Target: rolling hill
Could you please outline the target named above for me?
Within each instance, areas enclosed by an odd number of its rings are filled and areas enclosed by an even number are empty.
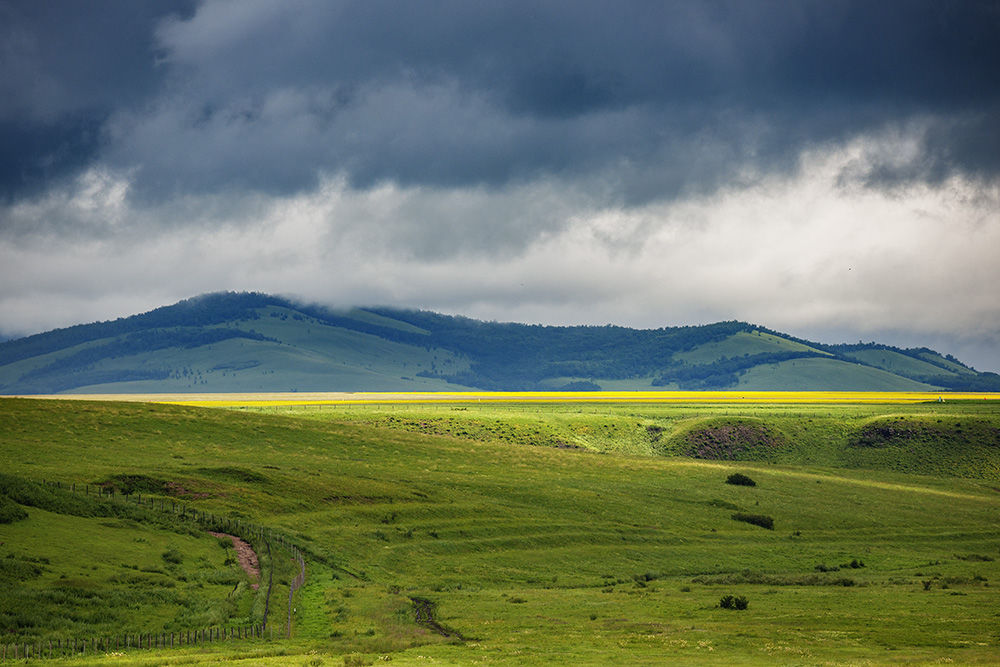
[[[424,311],[377,308],[334,310],[258,293],[213,293],[118,320],[73,326],[0,343],[0,394],[315,391],[367,391],[667,389],[910,390],[995,390],[1000,388],[1000,375],[977,372],[953,358],[925,348],[901,349],[884,345],[824,345],[738,321],[696,326],[639,330],[615,326],[562,327],[488,322]]]
[[[912,404],[546,403],[369,404],[223,409],[145,403],[0,398],[0,654],[21,665],[26,654],[70,665],[372,665],[391,660],[392,665],[859,665],[996,665],[1000,422],[995,400]],[[235,560],[232,543],[208,532],[235,526],[251,542],[261,558],[260,588]],[[305,553],[306,584],[292,595],[293,564],[283,543]],[[264,639],[232,638],[232,630],[266,621]],[[230,629],[229,640],[204,642],[205,629]],[[725,608],[722,600],[739,596],[749,608]]]

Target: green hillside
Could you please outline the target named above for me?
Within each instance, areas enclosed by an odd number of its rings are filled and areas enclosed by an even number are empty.
[[[927,349],[903,350],[882,345],[842,346],[819,345],[741,322],[642,330],[610,326],[559,327],[487,322],[426,312],[379,308],[357,308],[335,311],[262,294],[223,293],[206,295],[128,318],[67,328],[0,343],[0,394],[216,392],[514,390],[557,389],[743,389],[994,390],[1000,388],[1000,375],[975,371]]]
[[[253,664],[627,664],[994,664],[997,653],[995,584],[1000,576],[999,420],[992,402],[903,405],[737,405],[533,404],[367,405],[260,412],[129,404],[0,399],[0,451],[6,484],[0,488],[0,507],[13,522],[0,524],[0,629],[9,644],[41,646],[117,633],[182,633],[207,623],[238,623],[260,617],[247,582],[218,540],[150,508],[115,517],[99,515],[93,497],[53,492],[47,500],[11,488],[45,480],[141,493],[147,503],[180,504],[207,514],[256,524],[289,537],[307,555],[306,586],[293,596],[291,638],[284,638],[286,606],[273,611],[274,639],[220,642],[192,647],[92,652],[72,664],[196,664],[240,660]],[[749,602],[745,610],[720,607],[728,595]],[[286,602],[291,570],[277,575]],[[755,486],[726,483],[737,472]]]
[[[839,359],[825,358],[802,358],[771,364],[759,364],[748,370],[739,379],[738,387],[744,389],[809,391],[818,390],[856,391],[860,390],[883,391],[926,391],[936,389],[933,385],[912,380],[907,377],[874,367]]]
[[[676,354],[674,358],[690,364],[710,364],[728,358],[736,358],[746,355],[775,354],[793,352],[829,356],[829,353],[793,340],[760,330],[738,332],[722,340],[701,345],[689,351]]]

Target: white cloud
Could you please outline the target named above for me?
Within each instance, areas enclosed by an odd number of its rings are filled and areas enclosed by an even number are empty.
[[[916,346],[923,339],[964,351],[981,370],[998,369],[997,332],[1000,328],[1000,262],[1000,194],[955,177],[939,186],[912,185],[890,191],[864,188],[843,175],[868,160],[876,143],[880,155],[892,150],[892,136],[804,154],[795,175],[760,177],[749,187],[721,189],[712,195],[630,208],[609,205],[590,188],[553,179],[504,188],[431,189],[389,185],[354,191],[342,177],[326,177],[313,192],[273,197],[240,194],[190,195],[154,205],[128,199],[128,175],[95,170],[65,189],[2,210],[0,330],[24,332],[138,312],[207,291],[226,289],[280,293],[337,305],[372,303],[426,308],[491,319],[652,327],[740,319],[832,342],[865,338]],[[69,227],[77,231],[66,237],[56,232]]]

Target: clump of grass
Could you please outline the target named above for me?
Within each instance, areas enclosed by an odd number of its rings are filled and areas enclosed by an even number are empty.
[[[772,517],[766,515],[741,513],[735,513],[730,517],[734,520],[748,523],[762,527],[770,530],[774,530],[774,521]]]
[[[160,555],[165,562],[171,564],[181,564],[183,557],[179,550],[174,547],[169,547]]]
[[[722,597],[719,603],[719,607],[724,609],[739,610],[744,610],[748,608],[748,599],[744,596],[735,596],[730,594]]]
[[[756,482],[748,476],[741,473],[733,473],[727,477],[726,484],[753,487],[756,487]]]
[[[28,514],[21,506],[3,494],[0,494],[0,524],[10,524],[27,518]]]

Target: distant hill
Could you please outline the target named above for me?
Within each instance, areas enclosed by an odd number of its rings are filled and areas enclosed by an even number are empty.
[[[332,310],[259,293],[213,293],[141,314],[111,321],[79,325],[0,343],[0,394],[309,391],[423,391],[477,389],[495,390],[764,389],[811,390],[999,390],[1000,375],[979,373],[951,357],[925,348],[901,349],[884,345],[822,345],[742,322],[642,330],[613,326],[560,327],[489,322],[422,311],[376,308]]]

